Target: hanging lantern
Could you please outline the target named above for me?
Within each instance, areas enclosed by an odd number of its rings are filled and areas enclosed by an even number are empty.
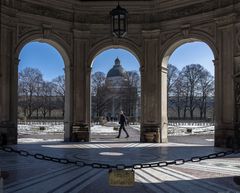
[[[112,20],[112,31],[113,35],[119,38],[121,38],[125,36],[127,32],[127,14],[128,14],[127,10],[123,8],[118,4],[118,6],[110,12],[110,13]]]

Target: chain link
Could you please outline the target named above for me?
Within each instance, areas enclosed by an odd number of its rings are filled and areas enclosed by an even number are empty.
[[[30,156],[36,159],[59,163],[62,164],[72,164],[79,167],[84,167],[86,166],[98,169],[112,169],[114,168],[118,170],[133,169],[153,168],[154,167],[165,167],[171,165],[182,165],[188,162],[198,162],[209,159],[214,159],[223,157],[235,154],[239,154],[240,150],[231,150],[229,151],[212,153],[207,155],[201,156],[194,156],[187,160],[183,159],[170,160],[166,161],[162,161],[150,163],[141,163],[130,165],[120,164],[112,165],[100,163],[87,163],[83,161],[75,161],[64,158],[60,158],[48,156],[39,153],[33,154],[29,153],[28,151],[22,150],[18,150],[11,147],[4,146],[0,146],[0,150],[9,153],[15,153],[21,156],[26,157]]]

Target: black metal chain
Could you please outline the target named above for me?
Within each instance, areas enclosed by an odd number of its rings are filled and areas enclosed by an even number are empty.
[[[22,150],[18,150],[11,147],[4,146],[0,146],[0,150],[10,153],[15,153],[21,156],[25,157],[29,157],[29,156],[39,160],[42,160],[54,162],[62,164],[71,164],[75,165],[79,167],[84,167],[86,166],[94,168],[103,169],[115,169],[119,170],[130,169],[140,169],[158,167],[165,167],[171,165],[182,165],[188,162],[198,162],[209,159],[214,159],[223,157],[235,154],[239,154],[240,150],[235,150],[225,151],[213,153],[203,156],[195,156],[190,159],[178,159],[174,160],[162,161],[150,163],[142,163],[130,165],[120,164],[113,165],[100,163],[87,163],[83,161],[70,160],[65,158],[60,158],[48,156],[41,154],[38,153],[34,154],[27,152],[29,151]]]

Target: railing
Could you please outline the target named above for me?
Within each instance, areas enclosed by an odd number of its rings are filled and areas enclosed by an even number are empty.
[[[208,127],[210,126],[214,126],[214,122],[197,121],[195,120],[186,120],[188,121],[184,120],[170,120],[168,123],[169,126],[199,126],[204,127],[204,126]]]
[[[64,123],[64,121],[62,120],[28,120],[26,121],[18,121],[18,124],[21,125],[53,125],[51,126],[56,125],[63,125]]]

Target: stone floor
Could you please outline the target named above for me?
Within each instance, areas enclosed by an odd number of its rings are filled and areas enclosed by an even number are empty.
[[[233,176],[240,176],[240,155],[229,156],[224,158],[206,160],[199,163],[189,163],[178,166],[171,166],[163,168],[155,168],[135,170],[135,185],[132,187],[113,187],[108,185],[108,171],[100,169],[93,169],[89,167],[80,168],[73,165],[66,165],[39,160],[28,157],[22,157],[12,153],[0,152],[0,166],[4,178],[3,183],[3,192],[10,193],[14,192],[25,193],[76,193],[74,192],[84,193],[149,193],[240,193],[240,187],[233,182]],[[28,144],[19,144],[13,148],[26,150],[33,153],[41,153],[45,155],[84,161],[88,163],[92,163],[96,162],[112,164],[132,164],[141,162],[145,163],[166,160],[170,160],[183,158],[186,159],[193,156],[204,155],[223,150],[218,148],[213,147],[213,135],[195,136],[169,137],[169,144],[160,144],[138,143],[139,138],[139,134],[134,130],[129,129],[131,137],[126,140],[123,133],[121,138],[116,140],[115,136],[92,136],[92,142],[86,143],[71,143],[55,142]]]

